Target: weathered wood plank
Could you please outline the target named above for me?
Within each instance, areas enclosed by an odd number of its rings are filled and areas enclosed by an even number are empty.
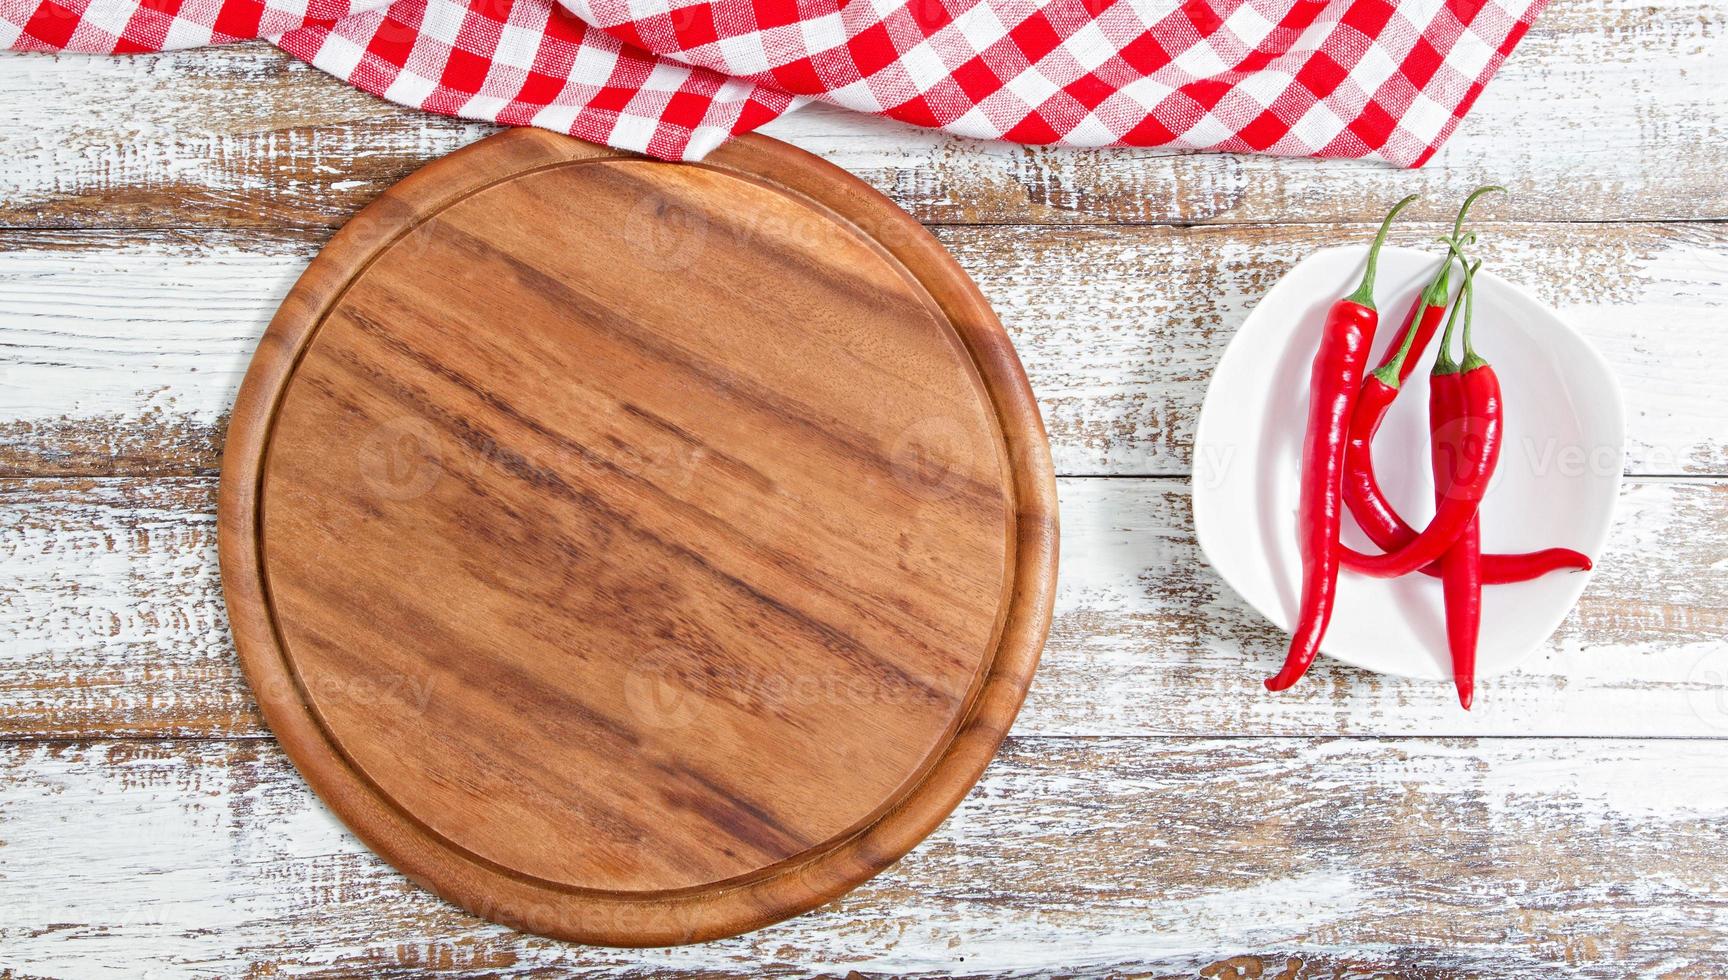
[[[215,472],[227,410],[251,352],[277,303],[326,234],[0,232],[0,475],[184,474]],[[1362,225],[1277,225],[1248,227],[942,228],[937,232],[994,304],[1017,343],[1043,410],[1059,473],[1173,475],[1190,471],[1193,427],[1212,371],[1230,337],[1267,288],[1296,261],[1316,248],[1360,241],[1370,234]],[[1527,284],[1598,344],[1621,374],[1628,406],[1630,473],[1728,473],[1728,402],[1721,398],[1716,366],[1728,353],[1720,322],[1728,306],[1728,225],[1608,224],[1482,225],[1481,255],[1496,269]],[[1425,242],[1435,227],[1402,227],[1397,242]]]
[[[1449,686],[1387,677],[1324,662],[1294,692],[1270,697],[1259,684],[1281,658],[1285,636],[1244,604],[1209,568],[1194,542],[1186,486],[1178,480],[1061,480],[1063,574],[1051,638],[1016,732],[1027,735],[1212,734],[1728,735],[1728,653],[1719,642],[1728,616],[1728,483],[1654,480],[1629,485],[1599,576],[1544,651],[1520,672],[1479,682],[1476,710],[1460,712]],[[0,736],[77,738],[95,735],[258,735],[266,733],[238,669],[223,610],[215,557],[215,479],[0,480],[0,631]]]
[[[824,910],[729,941],[671,950],[625,951],[578,947],[521,935],[468,916],[403,880],[340,828],[269,741],[0,745],[0,865],[8,895],[0,907],[0,960],[23,974],[256,973],[369,973],[435,968],[448,976],[543,975],[580,967],[633,976],[895,975],[900,976],[1084,975],[1231,976],[1229,962],[1263,976],[1703,977],[1728,972],[1728,952],[1718,940],[1728,923],[1728,862],[1719,828],[1728,817],[1728,754],[1719,740],[1083,740],[1013,738],[956,815],[895,868]]]
[[[1504,182],[1518,194],[1501,215],[1539,220],[1701,218],[1728,216],[1728,105],[1716,95],[1728,81],[1728,10],[1707,0],[1558,0],[1548,8],[1442,154],[1417,174],[1379,166],[1147,150],[1070,151],[973,142],[820,107],[779,120],[768,130],[861,175],[923,220],[946,222],[1249,222],[1273,220],[1364,220],[1376,217],[1385,202],[1413,189],[1450,202],[1480,182]],[[484,135],[484,127],[400,109],[360,93],[261,44],[126,58],[0,56],[0,116],[15,122],[0,132],[0,224],[60,227],[334,225],[418,165]]]
[[[143,241],[104,235],[98,245],[55,233],[0,234],[0,472],[212,472],[219,461],[224,420],[252,352],[276,306],[315,250],[302,240],[263,236],[243,245],[227,235],[219,242],[174,235]]]
[[[1728,485],[1641,478],[1628,487],[1604,570],[1542,656],[1524,672],[1485,683],[1476,713],[1461,715],[1446,690],[1324,664],[1293,694],[1271,699],[1258,690],[1282,640],[1209,572],[1196,550],[1181,480],[1063,480],[1064,586],[1044,666],[1013,738],[965,808],[892,872],[818,914],[724,944],[677,951],[603,952],[523,937],[463,915],[404,882],[339,829],[267,740],[42,744],[40,737],[263,735],[228,640],[214,564],[214,484],[224,412],[269,312],[328,231],[409,170],[485,134],[486,128],[394,108],[256,45],[127,59],[0,57],[0,226],[194,229],[191,234],[0,233],[0,474],[205,474],[191,479],[0,480],[0,919],[0,973],[129,976],[144,972],[562,976],[584,966],[632,976],[1001,975],[1417,978],[1728,975],[1722,741],[1185,738],[1224,735],[1718,735],[1728,732]],[[1138,151],[1080,152],[975,144],[833,110],[794,114],[771,130],[863,176],[925,221],[964,224],[1214,223],[1233,229],[937,229],[1003,313],[1034,378],[1065,473],[1185,475],[1199,396],[1224,344],[1267,285],[1310,248],[1362,238],[1362,229],[1267,223],[1366,221],[1396,195],[1420,189],[1432,219],[1475,184],[1498,179],[1517,193],[1481,210],[1500,221],[1636,221],[1642,224],[1485,229],[1488,258],[1556,304],[1610,356],[1627,387],[1633,473],[1728,473],[1719,322],[1728,296],[1728,239],[1719,226],[1650,223],[1728,216],[1728,10],[1704,0],[1556,0],[1442,156],[1418,174],[1352,164]]]

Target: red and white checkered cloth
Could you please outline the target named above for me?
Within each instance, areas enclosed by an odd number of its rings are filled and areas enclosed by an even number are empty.
[[[699,159],[716,146],[814,98],[972,137],[1086,146],[1148,145],[1308,156],[1369,158],[1418,167],[1440,147],[1547,0],[779,0],[0,0],[0,45],[23,51],[141,52],[263,37],[290,53],[377,96],[428,111],[514,125],[535,125],[667,159]]]

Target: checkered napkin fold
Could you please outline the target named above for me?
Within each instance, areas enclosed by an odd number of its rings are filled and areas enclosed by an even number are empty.
[[[16,50],[123,54],[260,38],[370,93],[427,111],[512,125],[534,125],[666,159],[697,160],[723,142],[814,99],[971,137],[1040,144],[1159,146],[1300,156],[1367,158],[1418,167],[1439,148],[1542,8],[1544,0],[706,0],[0,0],[0,44]]]

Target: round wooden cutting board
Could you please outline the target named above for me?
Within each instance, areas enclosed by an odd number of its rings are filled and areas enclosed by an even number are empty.
[[[415,880],[478,914],[530,931],[597,944],[658,945],[718,938],[798,914],[840,895],[906,854],[960,802],[994,753],[1022,702],[1049,624],[1056,565],[1056,499],[1047,443],[1026,378],[1002,329],[972,283],[921,226],[853,177],[783,143],[748,136],[692,166],[645,160],[532,129],[504,132],[424,168],[384,194],[333,238],[285,300],[251,363],[229,427],[220,501],[220,566],[237,649],[268,721],[313,788],[363,840]]]

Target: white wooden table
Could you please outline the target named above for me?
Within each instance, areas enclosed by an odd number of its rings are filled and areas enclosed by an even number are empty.
[[[349,836],[313,796],[270,739],[240,675],[222,610],[214,550],[216,477],[227,406],[270,311],[331,230],[397,178],[488,130],[389,107],[259,45],[120,59],[5,55],[0,63],[0,522],[0,974],[559,973],[580,965],[624,975],[1022,974],[1244,977],[1721,977],[1728,969],[1728,228],[1728,14],[1708,0],[1556,0],[1444,152],[1419,173],[1361,164],[1137,151],[1075,152],[975,144],[828,110],[797,113],[770,130],[861,175],[931,226],[997,305],[1038,390],[1062,479],[1063,588],[1039,680],[1005,750],[961,811],[893,870],[824,910],[732,941],[665,951],[592,950],[519,934],[466,915],[411,885]],[[1284,697],[1260,691],[1284,641],[1210,572],[1195,548],[1187,496],[1193,424],[1211,367],[1261,292],[1309,250],[1363,239],[1386,205],[1410,190],[1429,196],[1399,240],[1429,239],[1470,187],[1492,180],[1514,192],[1479,207],[1483,257],[1557,306],[1611,358],[1627,391],[1630,474],[1602,569],[1575,612],[1527,669],[1480,684],[1474,713],[1458,711],[1450,685],[1399,681],[1325,663]]]

